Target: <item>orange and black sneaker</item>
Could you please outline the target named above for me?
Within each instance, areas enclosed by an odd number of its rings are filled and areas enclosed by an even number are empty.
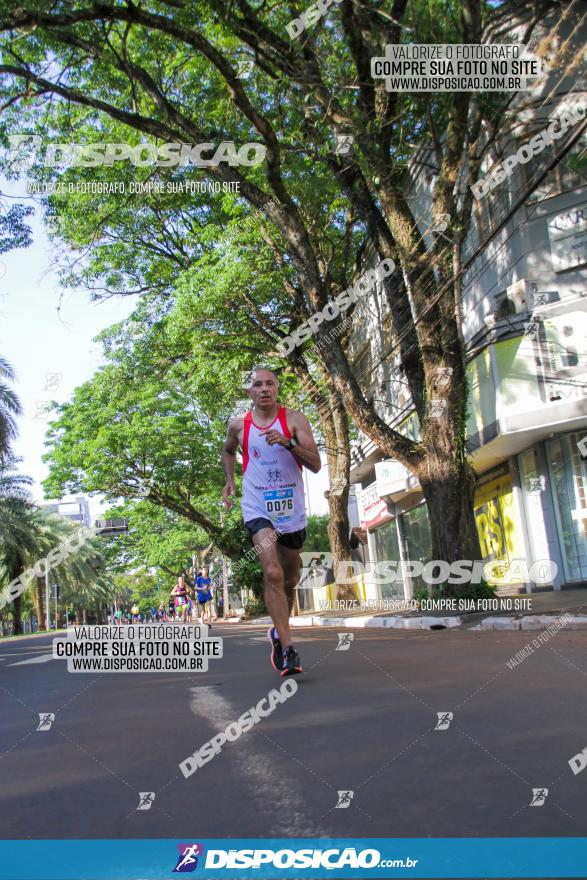
[[[277,672],[281,673],[283,669],[283,650],[277,631],[273,625],[271,625],[267,634],[272,646],[270,657],[270,661],[273,667]]]
[[[298,674],[302,672],[301,662],[298,654],[293,645],[291,645],[283,651],[283,656],[281,676],[285,676],[289,675]]]

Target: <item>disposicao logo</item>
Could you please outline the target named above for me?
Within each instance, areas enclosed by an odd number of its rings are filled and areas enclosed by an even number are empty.
[[[203,845],[199,843],[183,843],[177,845],[179,853],[177,863],[173,871],[175,873],[182,873],[193,872],[196,868],[198,864],[198,857],[202,856],[204,851]]]

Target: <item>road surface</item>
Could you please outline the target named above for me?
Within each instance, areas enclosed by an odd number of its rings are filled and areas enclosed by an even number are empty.
[[[505,664],[538,633],[445,631],[429,632],[355,631],[348,650],[337,650],[339,629],[295,629],[295,635],[305,670],[296,693],[186,780],[178,768],[181,762],[282,682],[269,664],[265,628],[253,625],[223,625],[212,630],[224,638],[224,658],[210,661],[208,673],[72,674],[49,654],[52,637],[0,642],[0,809],[3,838],[49,838],[393,837],[583,836],[587,814],[587,771],[573,774],[568,761],[587,746],[587,640],[584,633],[562,631],[512,670]],[[55,714],[49,730],[38,730],[40,713]],[[138,809],[141,791],[154,793],[149,809]],[[537,788],[542,805],[530,806]]]

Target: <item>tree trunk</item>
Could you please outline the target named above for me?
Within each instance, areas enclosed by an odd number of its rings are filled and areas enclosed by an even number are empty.
[[[45,580],[41,577],[35,577],[34,598],[37,620],[37,625],[38,631],[46,630],[46,621],[44,605]]]
[[[13,601],[12,605],[13,623],[13,635],[19,635],[23,633],[22,618],[22,596],[17,596]]]
[[[82,611],[82,619],[83,625],[87,625],[88,620],[87,617],[87,609],[85,606]]]
[[[329,507],[328,533],[331,553],[333,557],[333,571],[339,570],[339,563],[351,558],[349,517],[348,516],[348,503],[350,484],[350,445],[348,417],[341,398],[333,383],[323,374],[327,384],[326,396],[315,390],[313,397],[321,418],[320,426],[324,437],[329,473],[330,486],[327,496]],[[345,584],[337,587],[337,594],[342,598],[354,598],[352,588]]]
[[[466,460],[447,470],[446,462],[438,459],[430,458],[420,472],[419,478],[428,510],[431,533],[432,559],[446,562],[450,564],[459,560],[468,560],[475,561],[480,559],[480,548],[474,513],[475,473]],[[433,594],[441,585],[448,596],[467,589],[467,584],[442,583],[431,585]],[[421,473],[425,468],[426,476]],[[438,577],[438,571],[433,572]]]
[[[348,513],[348,502],[350,486],[350,446],[347,415],[341,402],[332,412],[332,426],[335,434],[331,437],[325,427],[324,432],[326,440],[330,479],[330,488],[328,499],[330,516],[328,526],[329,541],[333,558],[334,573],[340,569],[338,564],[351,558],[350,537],[350,529]],[[351,586],[346,585],[337,585],[337,598],[347,598],[352,599],[354,595]],[[330,449],[333,443],[335,449]]]
[[[290,366],[299,378],[318,412],[320,419],[320,428],[324,438],[328,467],[330,485],[327,494],[329,509],[328,536],[335,572],[340,561],[350,559],[350,530],[348,514],[348,502],[350,483],[350,444],[348,416],[342,398],[327,371],[320,369],[320,375],[327,388],[322,389],[318,386],[309,371],[303,356],[297,353],[290,359]],[[345,593],[349,591],[345,584],[339,588]]]
[[[340,570],[346,570],[345,566],[338,566],[342,561],[351,559],[350,532],[348,513],[349,483],[347,478],[347,484],[340,494],[329,493],[328,499],[330,512],[328,527],[329,540],[333,557],[333,565],[335,573]],[[337,584],[337,598],[352,600],[355,595],[351,584]]]

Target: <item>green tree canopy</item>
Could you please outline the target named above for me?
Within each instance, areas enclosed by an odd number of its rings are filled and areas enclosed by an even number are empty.
[[[394,259],[399,269],[384,287],[391,318],[392,341],[385,355],[399,358],[420,427],[419,439],[412,439],[384,414],[370,392],[371,374],[361,382],[355,375],[343,340],[321,347],[316,362],[328,393],[325,422],[348,474],[346,415],[388,456],[398,459],[418,477],[429,509],[434,557],[448,561],[479,556],[478,542],[472,510],[475,476],[466,458],[466,355],[461,325],[464,248],[471,225],[473,198],[470,188],[509,111],[510,96],[501,94],[393,92],[371,76],[370,60],[399,43],[479,43],[484,38],[509,40],[515,24],[531,35],[539,23],[556,28],[561,12],[554,0],[500,3],[477,0],[395,0],[389,9],[379,0],[334,3],[316,23],[292,40],[287,26],[299,9],[247,0],[182,0],[176,3],[79,2],[74,9],[46,8],[41,0],[32,0],[0,15],[3,33],[0,96],[5,108],[0,136],[25,131],[65,143],[181,143],[260,142],[266,155],[262,164],[242,167],[223,162],[203,169],[188,165],[137,171],[138,176],[177,182],[206,178],[239,186],[239,203],[247,214],[264,208],[276,245],[277,278],[287,276],[288,307],[271,321],[275,343],[296,327],[300,319],[324,308],[348,285],[368,239],[378,258]],[[181,250],[186,228],[194,231],[207,222],[211,211],[197,199],[176,236],[175,259],[185,266],[200,254],[201,241]],[[40,177],[79,181],[111,176],[114,168],[40,169]],[[568,67],[573,47],[544,41],[551,62]],[[144,265],[134,289],[160,290],[159,278]],[[428,175],[429,190],[422,201],[412,198],[411,184],[417,175]],[[122,256],[112,272],[105,266],[109,286],[120,284],[127,269]],[[442,236],[432,229],[435,220],[448,213],[452,223]],[[350,155],[336,150],[337,139],[353,135],[354,143]],[[254,62],[250,77],[239,76],[239,61]],[[439,371],[449,368],[451,377],[439,388]],[[305,362],[295,351],[288,359],[303,369]],[[346,509],[348,485],[339,494],[340,508]],[[440,412],[431,402],[440,399],[447,405]],[[167,289],[169,274],[160,280]]]

